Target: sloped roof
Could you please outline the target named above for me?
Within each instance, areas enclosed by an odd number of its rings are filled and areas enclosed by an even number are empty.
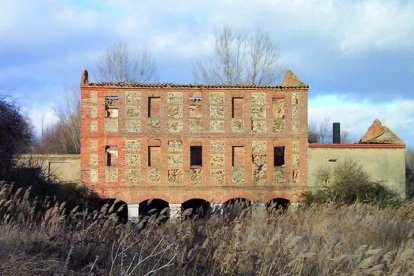
[[[368,129],[364,136],[360,139],[359,143],[364,144],[396,144],[405,145],[401,138],[400,138],[392,131],[387,127],[383,125],[382,124],[380,120],[376,119]]]
[[[251,84],[232,84],[228,85],[220,84],[186,84],[164,83],[132,83],[120,82],[116,83],[112,82],[103,82],[89,83],[87,70],[84,70],[81,80],[81,85],[100,87],[111,86],[123,88],[188,88],[214,88],[218,89],[223,88],[247,88],[274,89],[287,88],[285,87],[294,88],[309,88],[306,84],[300,81],[291,71],[287,71],[282,85],[265,85],[263,86]]]

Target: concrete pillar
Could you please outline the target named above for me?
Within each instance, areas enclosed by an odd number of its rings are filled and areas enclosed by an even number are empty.
[[[303,204],[295,202],[291,202],[289,205],[288,211],[291,212],[295,212],[299,210],[299,209]]]
[[[266,210],[266,206],[265,203],[253,203],[252,209],[252,213],[253,217],[262,218],[264,219],[265,218],[267,214]]]
[[[179,221],[181,218],[181,204],[169,204],[170,210],[170,221]]]
[[[214,211],[215,214],[221,215],[219,216],[223,215],[223,210],[222,205],[224,204],[216,203],[211,203],[210,205],[210,209],[211,215]]]
[[[131,221],[138,221],[139,217],[139,204],[129,204],[127,205],[128,211],[128,219]]]

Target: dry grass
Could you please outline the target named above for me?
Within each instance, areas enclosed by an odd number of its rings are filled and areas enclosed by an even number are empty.
[[[208,219],[193,221],[189,220],[173,223],[160,224],[154,217],[145,226],[133,224],[120,224],[108,205],[104,206],[100,212],[74,211],[65,216],[65,205],[31,198],[28,190],[12,191],[12,186],[0,182],[0,271],[5,275],[149,275],[326,275],[344,274],[365,275],[412,275],[414,266],[414,203],[409,203],[397,210],[361,204],[337,207],[333,205],[313,206],[292,212],[266,214],[252,207],[230,221],[221,214],[221,210],[215,210]]]

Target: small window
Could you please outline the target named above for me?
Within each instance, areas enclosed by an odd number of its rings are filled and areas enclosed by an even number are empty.
[[[243,118],[244,108],[243,98],[239,97],[233,97],[232,100],[232,118],[238,119],[242,119]]]
[[[160,97],[149,97],[148,100],[148,117],[160,118]]]
[[[275,167],[282,166],[285,164],[285,147],[274,147],[274,165]]]
[[[148,166],[151,167],[159,168],[160,166],[161,149],[160,146],[149,146],[148,149]]]
[[[118,96],[106,96],[105,99],[105,103],[106,117],[109,118],[117,118],[118,116]]]
[[[232,166],[235,167],[244,167],[244,147],[242,146],[233,146],[232,149]]]
[[[115,146],[106,146],[105,148],[106,162],[106,166],[117,166],[118,160],[118,148]]]
[[[202,166],[202,146],[191,146],[190,149],[190,161],[191,161],[190,165],[193,166]]]

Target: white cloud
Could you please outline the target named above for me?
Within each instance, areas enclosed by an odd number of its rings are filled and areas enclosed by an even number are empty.
[[[357,139],[361,138],[362,136],[375,119],[379,119],[381,122],[392,130],[404,140],[408,144],[412,144],[411,140],[414,136],[414,129],[410,126],[414,126],[414,100],[396,100],[389,102],[374,102],[364,99],[358,100],[338,95],[332,94],[330,95],[320,96],[309,100],[309,121],[314,122],[318,125],[328,118],[329,123],[336,122],[341,122],[341,129],[348,131],[351,135]]]
[[[49,105],[44,105],[34,104],[34,106],[26,112],[32,123],[34,127],[36,136],[40,136],[42,132],[42,128],[46,129],[53,124],[57,122],[58,119],[54,111],[53,106]]]

